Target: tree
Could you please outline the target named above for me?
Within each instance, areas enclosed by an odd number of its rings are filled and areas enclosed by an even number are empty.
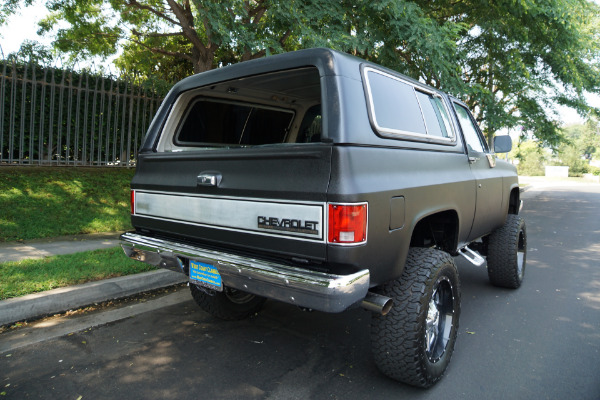
[[[117,64],[122,68],[133,70],[143,68],[142,73],[148,74],[158,70],[176,69],[172,74],[175,78],[212,69],[222,65],[259,58],[269,54],[292,50],[298,46],[299,38],[310,37],[313,30],[322,29],[316,24],[319,15],[336,14],[328,7],[335,6],[335,2],[316,2],[259,0],[255,1],[227,0],[220,1],[198,0],[50,0],[47,4],[53,14],[41,23],[41,31],[50,32],[58,21],[67,21],[70,27],[57,30],[55,46],[61,51],[69,53],[74,57],[86,57],[92,55],[107,56],[116,53],[122,47],[123,53]]]
[[[521,1],[509,0],[461,1],[445,0],[427,3],[432,14],[443,20],[449,19],[463,22],[467,26],[459,41],[461,77],[468,83],[466,102],[477,111],[477,119],[484,127],[489,141],[493,136],[494,132],[502,128],[524,127],[523,131],[532,133],[545,144],[556,145],[562,138],[556,116],[549,114],[555,104],[569,105],[584,115],[600,112],[588,106],[583,95],[585,91],[597,92],[600,84],[600,30],[599,7],[591,2],[582,0],[525,0]]]
[[[73,60],[79,57],[99,56],[105,57],[123,50],[115,64],[121,69],[147,76],[157,73],[167,80],[177,80],[191,74],[234,63],[301,48],[324,46],[334,48],[385,64],[413,76],[427,79],[434,78],[438,85],[453,76],[457,79],[455,59],[457,34],[462,25],[451,22],[440,24],[426,16],[414,2],[393,0],[368,1],[332,0],[287,1],[267,0],[177,0],[50,0],[47,7],[54,13],[40,24],[42,32],[50,32],[60,20],[70,25],[56,32],[55,48],[72,55]]]
[[[41,23],[42,31],[50,32],[58,21],[67,22],[69,26],[57,30],[55,47],[75,58],[93,55],[107,56],[124,49],[117,61],[118,68],[143,77],[158,75],[171,82],[190,74],[233,63],[306,47],[325,46],[345,51],[390,67],[436,87],[444,89],[465,100],[475,112],[490,141],[498,129],[521,127],[524,133],[536,136],[542,144],[556,147],[563,138],[553,106],[559,104],[575,108],[582,115],[591,116],[600,114],[600,110],[589,107],[584,96],[584,92],[600,93],[600,8],[588,0],[439,0],[433,1],[375,0],[46,0],[52,15]]]
[[[600,133],[597,125],[591,120],[584,125],[576,125],[570,126],[564,129],[566,140],[558,148],[556,154],[557,164],[569,166],[569,176],[581,176],[582,174],[590,172],[590,168],[589,161],[599,154],[600,146]]]
[[[548,158],[545,150],[541,147],[537,141],[524,139],[520,141],[509,154],[509,158],[518,160],[517,169],[518,174],[524,176],[543,176],[545,173],[545,166],[548,162]]]

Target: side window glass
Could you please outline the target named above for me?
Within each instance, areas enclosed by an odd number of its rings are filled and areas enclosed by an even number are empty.
[[[315,105],[306,111],[299,129],[298,135],[296,139],[296,143],[310,143],[319,142],[321,138],[322,130],[322,124],[321,105]]]
[[[469,111],[461,105],[454,103],[455,108],[459,122],[461,126],[469,151],[473,151],[482,153],[486,152],[484,143],[482,141],[477,129],[469,115]]]
[[[372,126],[376,132],[389,138],[418,141],[448,145],[456,145],[456,136],[450,121],[450,111],[440,94],[427,88],[411,82],[407,79],[367,67],[364,71],[365,87],[370,118]]]
[[[444,107],[441,99],[430,94],[417,91],[417,96],[426,122],[428,134],[431,135],[447,138],[451,136],[451,133],[448,116]]]
[[[413,87],[400,81],[370,70],[368,74],[369,86],[374,114],[375,123],[378,129],[392,133],[399,132],[408,132],[426,135],[426,130]]]

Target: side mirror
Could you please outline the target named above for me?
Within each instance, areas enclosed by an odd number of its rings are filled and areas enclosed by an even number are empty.
[[[494,152],[497,153],[507,153],[511,151],[512,147],[512,140],[510,136],[508,135],[500,135],[502,136],[498,136],[494,137]]]

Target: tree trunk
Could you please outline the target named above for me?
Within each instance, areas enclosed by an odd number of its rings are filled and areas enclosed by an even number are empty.
[[[195,74],[211,70],[213,69],[213,62],[214,56],[213,59],[205,60],[200,59],[194,62],[194,72]]]
[[[195,74],[211,70],[214,68],[215,51],[207,49],[204,53],[203,51],[194,47],[192,50],[192,56],[194,72]]]

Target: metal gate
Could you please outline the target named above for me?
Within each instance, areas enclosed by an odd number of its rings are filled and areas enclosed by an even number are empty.
[[[113,79],[96,74],[84,73],[39,66],[35,64],[4,60],[0,62],[0,165],[61,165],[84,166],[135,166],[137,152],[146,131],[163,98],[155,89],[136,86],[125,80]]]

